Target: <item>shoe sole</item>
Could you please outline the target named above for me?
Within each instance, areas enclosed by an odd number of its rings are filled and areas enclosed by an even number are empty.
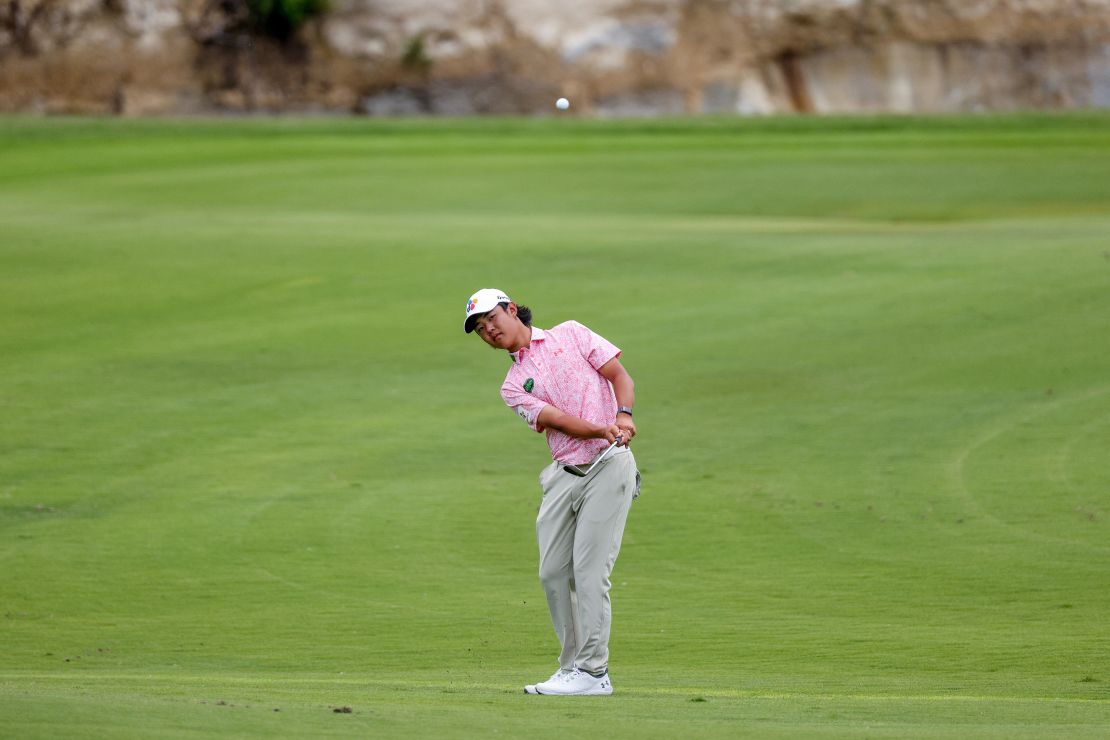
[[[524,692],[527,694],[532,694],[544,696],[609,696],[614,693],[611,691],[605,691],[589,690],[589,691],[561,694],[547,694],[538,691],[534,692]]]
[[[599,687],[583,691],[568,693],[546,693],[539,690],[537,686],[529,685],[524,688],[525,694],[549,696],[605,696],[612,695],[613,689],[610,687],[603,689]]]

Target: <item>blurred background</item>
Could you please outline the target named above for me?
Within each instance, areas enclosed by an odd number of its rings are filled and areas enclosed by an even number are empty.
[[[571,99],[570,116],[643,116],[686,114],[919,113],[1110,107],[1110,0],[519,0],[0,0],[0,112],[144,115],[281,112],[390,116],[501,114],[553,114],[557,96]]]

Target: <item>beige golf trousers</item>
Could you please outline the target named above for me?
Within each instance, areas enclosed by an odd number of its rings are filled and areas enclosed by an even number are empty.
[[[616,449],[584,479],[565,472],[562,463],[554,462],[540,473],[540,483],[544,493],[536,521],[540,558],[539,576],[545,592],[553,626],[561,644],[560,667],[566,669],[578,668],[594,673],[607,670],[611,620],[610,575],[619,552],[630,504],[639,492],[639,475],[632,451],[624,447]]]

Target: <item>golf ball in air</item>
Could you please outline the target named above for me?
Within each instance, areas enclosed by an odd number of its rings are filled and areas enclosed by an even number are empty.
[[[567,110],[570,106],[570,101],[566,98],[559,98],[556,102],[556,107],[560,110]]]

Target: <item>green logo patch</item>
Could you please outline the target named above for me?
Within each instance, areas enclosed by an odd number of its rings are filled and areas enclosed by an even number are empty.
[[[534,384],[534,378],[528,378],[523,385],[524,390],[529,393],[533,392]]]

